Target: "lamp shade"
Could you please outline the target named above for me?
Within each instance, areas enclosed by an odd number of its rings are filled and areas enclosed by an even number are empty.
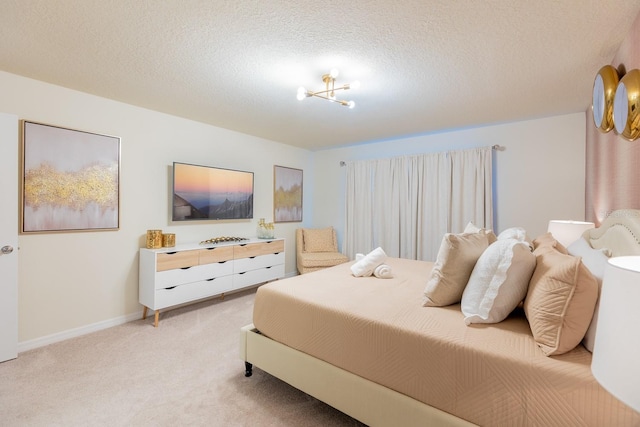
[[[564,246],[568,246],[582,236],[583,233],[587,230],[595,227],[595,224],[591,222],[564,220],[550,220],[547,231],[551,233],[556,240]]]
[[[615,397],[635,410],[640,412],[640,335],[638,331],[640,324],[640,311],[637,306],[640,299],[640,255],[610,258],[605,269],[600,300],[596,333],[591,369],[596,380]]]

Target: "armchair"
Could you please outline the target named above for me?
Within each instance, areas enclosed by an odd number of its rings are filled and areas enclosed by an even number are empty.
[[[331,227],[320,229],[296,229],[296,261],[298,272],[303,274],[329,267],[350,261],[348,257],[338,251],[337,239],[335,229]]]

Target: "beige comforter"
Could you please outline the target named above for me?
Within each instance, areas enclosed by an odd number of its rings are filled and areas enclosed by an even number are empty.
[[[442,308],[422,307],[422,295],[432,263],[400,259],[387,259],[395,275],[394,279],[356,278],[351,275],[348,263],[310,274],[270,283],[259,288],[255,299],[254,324],[261,333],[284,344],[476,424],[487,426],[581,426],[640,426],[640,415],[615,399],[596,382],[590,371],[591,354],[582,346],[562,356],[546,357],[535,345],[525,316],[518,310],[500,324],[466,326],[459,305]]]

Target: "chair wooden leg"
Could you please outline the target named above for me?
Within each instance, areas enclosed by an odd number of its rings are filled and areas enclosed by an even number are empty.
[[[147,315],[148,307],[144,306],[143,310],[142,319],[143,320],[145,320]]]

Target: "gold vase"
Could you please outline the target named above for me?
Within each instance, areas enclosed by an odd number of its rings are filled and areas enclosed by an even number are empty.
[[[167,234],[162,234],[162,246],[165,247],[174,247],[175,245],[175,234],[171,233],[165,233]]]
[[[157,249],[162,247],[162,230],[147,230],[146,241],[146,247],[149,249]]]

